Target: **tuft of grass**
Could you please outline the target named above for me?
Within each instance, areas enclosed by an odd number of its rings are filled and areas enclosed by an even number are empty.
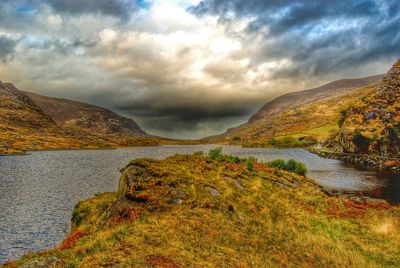
[[[223,159],[222,148],[223,147],[218,147],[214,149],[211,149],[208,154],[209,159],[214,160],[221,160]]]
[[[247,159],[246,162],[246,167],[249,171],[253,171],[254,170],[254,166],[252,161],[249,159]]]

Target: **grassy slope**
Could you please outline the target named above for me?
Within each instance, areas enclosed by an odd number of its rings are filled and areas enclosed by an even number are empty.
[[[35,100],[40,100],[42,106],[54,107],[50,115],[42,109],[24,92],[17,89],[11,84],[0,82],[0,155],[5,154],[15,154],[30,150],[61,149],[90,149],[129,146],[140,146],[164,144],[179,143],[184,143],[184,141],[177,141],[164,139],[147,135],[138,127],[134,121],[120,116],[107,110],[97,107],[80,103],[64,100],[56,99],[35,95]],[[76,119],[81,123],[77,124],[67,124],[57,117],[56,120],[52,117],[59,108],[59,113],[65,114],[71,111],[64,107],[71,104],[70,109],[82,110],[71,114],[70,116],[78,118],[81,113],[83,118]]]
[[[132,161],[123,171],[118,193],[104,193],[77,204],[72,219],[73,231],[57,249],[35,254],[27,254],[22,259],[4,266],[13,267],[36,260],[40,262],[52,262],[55,267],[268,267],[400,267],[400,208],[390,206],[385,203],[358,203],[339,197],[326,197],[311,180],[294,174],[269,168],[262,164],[254,163],[254,171],[247,170],[243,164],[231,164],[224,161],[210,161],[206,156],[198,155],[179,155],[162,160],[142,159]],[[216,189],[221,195],[211,195]]]
[[[102,107],[65,99],[43,96],[28,92],[22,92],[25,94],[41,109],[55,121],[60,125],[68,127],[74,127],[84,129],[91,132],[106,134],[122,134],[129,135],[148,136],[137,124],[134,120],[122,116]]]
[[[290,107],[271,117],[256,120],[245,125],[231,132],[223,138],[219,137],[210,140],[215,141],[232,142],[237,136],[241,139],[235,143],[251,146],[270,146],[269,141],[273,138],[278,139],[282,139],[286,137],[292,137],[298,141],[289,142],[288,146],[294,147],[303,145],[297,140],[303,138],[320,142],[329,138],[339,130],[338,121],[340,117],[340,111],[350,106],[365,96],[367,96],[374,91],[374,85],[348,91],[351,92],[341,94],[315,101],[310,103],[302,104],[296,107]]]

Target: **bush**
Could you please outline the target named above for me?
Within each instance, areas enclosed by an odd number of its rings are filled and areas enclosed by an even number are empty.
[[[286,162],[284,160],[280,159],[276,159],[276,160],[271,161],[266,164],[269,166],[275,168],[281,169],[285,169],[286,167]]]
[[[253,163],[250,159],[246,159],[246,168],[251,171],[253,171],[254,167]]]
[[[353,142],[357,145],[364,145],[369,143],[369,139],[363,135],[359,129],[355,129],[357,130],[354,130],[353,135]]]
[[[288,171],[295,173],[299,175],[305,176],[306,175],[308,171],[306,165],[303,163],[291,159],[286,162],[285,161],[281,159],[277,159],[266,163],[267,165],[271,167]]]
[[[299,175],[304,176],[307,174],[308,170],[305,164],[300,162],[296,162],[296,166],[294,172]]]
[[[242,162],[242,159],[241,158],[237,156],[233,156],[229,155],[228,157],[227,155],[227,161],[230,163],[238,163]]]
[[[286,166],[286,170],[290,171],[291,172],[295,172],[297,164],[297,162],[295,160],[291,159],[287,161]]]
[[[357,150],[360,152],[367,152],[370,143],[370,139],[369,138],[364,136],[359,129],[356,129],[353,133],[353,141],[356,146],[357,146]]]
[[[222,147],[218,147],[209,151],[208,156],[211,160],[222,160],[223,158],[222,151]]]

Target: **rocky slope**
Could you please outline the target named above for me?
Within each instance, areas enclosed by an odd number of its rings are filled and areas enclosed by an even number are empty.
[[[138,127],[133,120],[125,118],[103,108],[76,102],[35,95],[18,90],[13,84],[0,82],[0,154],[9,154],[21,152],[28,150],[55,149],[62,149],[99,148],[117,146],[150,145],[159,144],[160,138],[150,137]]]
[[[341,122],[341,128],[338,136],[337,141],[344,152],[356,153],[375,154],[383,156],[399,157],[400,151],[400,60],[395,63],[375,89],[375,93],[369,96],[364,98],[344,112]]]
[[[63,99],[43,96],[28,92],[24,92],[30,99],[57,123],[64,126],[78,127],[86,130],[93,131],[104,134],[125,134],[140,135],[144,136],[147,135],[137,124],[134,120],[124,117],[104,108],[79,102]]]
[[[400,209],[384,202],[354,201],[340,197],[328,197],[308,178],[269,167],[252,159],[242,160],[226,156],[218,160],[213,160],[197,152],[193,155],[177,155],[164,160],[144,159],[134,160],[122,170],[118,192],[101,194],[76,205],[72,218],[72,231],[59,247],[40,253],[28,254],[18,261],[7,263],[4,267],[396,267],[400,266]]]
[[[225,134],[206,139],[212,142],[223,142],[236,143],[253,146],[268,146],[271,139],[276,138],[276,143],[285,144],[281,140],[287,138],[289,146],[306,144],[309,142],[325,140],[338,131],[338,127],[337,122],[340,117],[340,111],[344,109],[362,97],[370,94],[374,90],[370,85],[381,81],[382,75],[380,75],[357,79],[348,79],[336,81],[317,88],[286,94],[266,104],[243,125],[233,129],[228,130]]]

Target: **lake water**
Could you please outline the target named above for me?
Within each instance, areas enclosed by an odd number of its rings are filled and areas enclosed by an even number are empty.
[[[119,169],[125,166],[132,159],[145,157],[162,158],[179,153],[192,153],[198,151],[207,151],[217,146],[213,145],[197,145],[195,146],[164,146],[109,150],[53,151],[45,151],[33,152],[29,155],[23,156],[0,156],[0,264],[10,259],[15,259],[28,252],[51,248],[59,244],[68,232],[70,227],[70,220],[74,206],[79,201],[90,197],[99,192],[116,191],[120,174]],[[253,156],[260,160],[287,159],[291,158],[304,162],[309,170],[308,176],[313,178],[327,188],[348,191],[361,191],[373,197],[383,198],[393,203],[400,203],[400,176],[388,173],[358,169],[351,165],[335,160],[322,158],[301,149],[279,149],[245,148],[230,146],[224,146],[224,153],[241,156]]]

